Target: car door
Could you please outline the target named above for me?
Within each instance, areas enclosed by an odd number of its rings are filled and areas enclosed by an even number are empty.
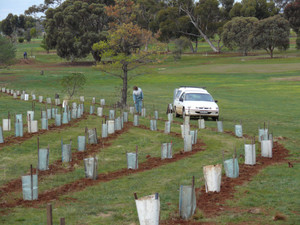
[[[183,93],[179,98],[178,103],[176,107],[176,110],[178,114],[182,115],[183,107],[183,102],[185,93]]]

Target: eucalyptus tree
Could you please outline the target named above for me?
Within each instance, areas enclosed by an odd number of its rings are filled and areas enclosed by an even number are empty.
[[[51,49],[55,48],[59,57],[73,61],[76,59],[85,57],[92,51],[91,47],[95,43],[105,39],[108,28],[108,18],[104,10],[105,5],[103,5],[101,0],[89,0],[85,1],[71,0],[66,0],[59,6],[55,8],[49,8],[46,12],[45,28],[46,34],[46,45]],[[95,60],[99,60],[98,56]]]
[[[15,60],[16,54],[16,49],[13,43],[8,39],[0,34],[0,68],[3,67],[7,66],[13,63],[14,58]]]
[[[253,29],[251,36],[251,44],[254,49],[263,49],[267,51],[271,58],[273,58],[274,50],[276,48],[280,49],[285,50],[289,48],[289,37],[290,31],[289,22],[280,15],[275,16],[271,17],[258,21],[254,24]]]
[[[251,35],[253,28],[254,23],[258,21],[258,19],[254,17],[235,17],[230,21],[228,22],[224,25],[222,34],[222,38],[224,45],[230,49],[234,49],[237,48],[241,51],[242,51],[245,56],[248,52],[251,48],[251,43],[249,38]]]
[[[295,0],[294,2],[287,4],[284,10],[284,15],[287,20],[288,20],[291,27],[296,33],[297,35],[296,44],[296,48],[299,49],[300,49],[300,0]]]
[[[278,14],[280,9],[276,7],[274,1],[260,0],[243,0],[240,2],[236,2],[233,6],[229,13],[231,18],[238,16],[238,17],[242,16],[243,17],[255,17],[258,19],[262,19],[270,17]]]

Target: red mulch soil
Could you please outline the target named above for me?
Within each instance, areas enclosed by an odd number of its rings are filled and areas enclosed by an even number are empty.
[[[196,188],[197,204],[197,208],[204,212],[206,217],[213,217],[223,212],[227,208],[225,201],[233,198],[236,191],[235,188],[236,186],[240,186],[248,182],[264,168],[270,165],[278,163],[286,162],[288,160],[284,159],[288,156],[288,150],[283,147],[280,143],[274,142],[273,154],[273,158],[268,158],[257,156],[257,164],[252,166],[243,164],[239,165],[239,178],[229,178],[224,175],[222,176],[221,189],[220,193],[214,192],[210,192],[206,193],[204,185],[200,188]],[[167,221],[162,221],[161,224],[166,224],[170,225],[175,224],[206,224],[198,222],[182,220],[178,218],[172,218]]]

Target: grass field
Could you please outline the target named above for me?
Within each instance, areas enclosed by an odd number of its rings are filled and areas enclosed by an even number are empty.
[[[243,224],[300,224],[300,160],[300,52],[292,49],[287,52],[276,52],[274,59],[270,59],[265,53],[259,52],[247,57],[227,53],[218,55],[206,54],[207,49],[195,55],[185,54],[180,61],[167,60],[163,63],[146,67],[147,74],[136,78],[129,83],[130,87],[137,85],[143,89],[145,97],[144,101],[147,112],[153,114],[154,108],[159,111],[160,118],[167,119],[165,112],[168,103],[172,102],[173,90],[181,85],[205,86],[218,102],[225,131],[233,131],[235,124],[242,120],[244,133],[250,136],[258,135],[258,127],[268,123],[276,139],[289,150],[288,160],[295,166],[289,169],[287,162],[272,165],[264,169],[248,183],[236,187],[233,198],[226,202],[226,210],[210,218],[200,211],[194,219],[198,223]],[[243,154],[243,140],[228,134],[215,132],[216,124],[210,120],[206,122],[207,129],[199,131],[199,137],[205,144],[205,150],[175,162],[163,165],[154,169],[125,176],[105,182],[101,182],[78,191],[67,193],[50,202],[53,206],[54,223],[58,224],[60,218],[65,216],[66,224],[139,224],[133,196],[134,191],[139,197],[159,192],[161,200],[161,220],[167,220],[178,215],[178,207],[179,185],[190,184],[192,175],[196,177],[196,188],[204,185],[202,166],[223,162],[221,152],[225,149],[225,157],[231,157],[235,145],[238,150],[238,155]],[[21,90],[53,98],[56,92],[63,96],[59,81],[61,77],[75,71],[84,73],[88,80],[86,86],[73,100],[78,101],[80,95],[84,95],[87,101],[86,111],[93,96],[98,101],[104,97],[109,105],[119,100],[121,80],[101,73],[93,66],[74,66],[67,64],[52,53],[47,55],[39,46],[39,40],[35,40],[30,44],[22,44],[18,46],[18,57],[21,58],[24,50],[36,57],[27,64],[22,62],[7,69],[0,70],[0,86]],[[119,135],[104,148],[99,148],[96,154],[99,159],[98,174],[104,174],[126,168],[126,152],[135,151],[135,145],[139,146],[140,153],[139,158],[140,163],[147,161],[147,156],[160,157],[160,143],[173,141],[175,154],[183,149],[183,140],[177,137],[139,128],[131,127],[128,131]],[[37,139],[33,137],[21,143],[0,147],[0,188],[9,182],[27,173],[31,164],[37,165]],[[50,146],[50,165],[61,158],[60,141],[73,140],[72,151],[75,153],[77,136],[84,134],[85,127],[92,128],[96,127],[101,137],[101,125],[103,118],[90,115],[86,119],[57,132],[50,131],[40,136],[40,143],[42,147]],[[25,207],[21,205],[13,208],[0,208],[0,224],[46,224],[46,202],[34,207]],[[84,177],[84,167],[82,161],[66,173],[58,173],[47,176],[39,183],[39,193],[71,183]],[[3,119],[7,117],[7,113],[24,113],[31,108],[31,102],[19,101],[0,93],[0,115]],[[22,197],[21,189],[1,196],[0,205],[4,202],[10,202]],[[179,124],[172,124],[172,132],[180,133]],[[140,124],[150,127],[148,118],[141,118]],[[164,123],[159,120],[157,129],[164,130]],[[42,105],[37,103],[36,107],[38,118]],[[277,214],[282,215],[282,220],[272,219]],[[5,137],[11,136],[14,132],[4,133]],[[192,125],[197,125],[197,120],[191,120]],[[132,98],[130,94],[128,103],[132,104]],[[68,169],[70,165],[64,164],[63,168]],[[182,118],[176,118],[175,121],[182,122]],[[44,75],[40,75],[40,70],[44,70]],[[253,208],[259,210],[253,213]]]

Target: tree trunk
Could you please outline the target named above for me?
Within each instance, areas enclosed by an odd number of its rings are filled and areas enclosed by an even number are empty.
[[[196,38],[195,47],[195,52],[197,52],[198,48],[198,38]]]
[[[205,40],[209,45],[214,52],[219,52],[219,51],[213,44],[210,40],[203,32],[196,21],[196,20],[193,16],[191,12],[187,9],[185,9],[181,7],[180,6],[181,10],[182,10],[187,14],[190,19],[190,21],[198,31],[199,33]]]
[[[195,52],[193,45],[193,42],[191,40],[190,44],[190,48],[192,53],[196,53]]]
[[[123,108],[127,105],[127,96],[128,80],[128,70],[127,66],[128,66],[127,64],[123,64],[122,68],[123,72],[123,86],[122,91],[121,104]]]

